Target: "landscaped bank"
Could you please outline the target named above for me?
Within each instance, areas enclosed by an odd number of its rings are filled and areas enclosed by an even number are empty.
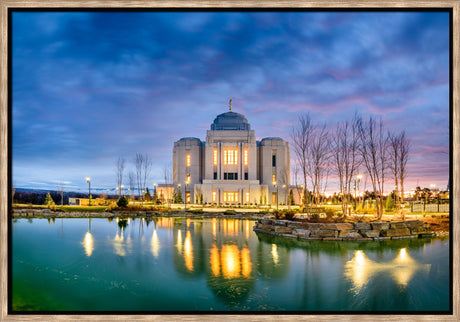
[[[295,238],[310,240],[341,241],[340,240],[366,241],[396,239],[405,239],[414,238],[433,237],[437,234],[432,232],[429,226],[424,225],[423,221],[417,220],[411,220],[394,222],[346,223],[313,223],[285,220],[265,219],[258,219],[254,227],[254,231],[274,235]]]

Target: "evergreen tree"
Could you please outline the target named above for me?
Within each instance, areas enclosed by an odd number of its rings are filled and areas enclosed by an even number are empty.
[[[144,195],[144,200],[148,202],[152,200],[148,187],[147,187],[145,192]]]
[[[54,205],[55,203],[51,196],[49,192],[48,192],[45,199],[45,205]]]
[[[291,189],[288,196],[288,204],[290,205],[294,205],[295,203],[294,199],[293,190]]]
[[[387,196],[386,201],[385,210],[388,211],[393,211],[394,209],[395,204],[392,195],[388,195],[390,196]]]
[[[178,204],[179,203],[183,203],[182,194],[180,189],[177,189],[176,193],[175,191],[174,199],[174,203]]]

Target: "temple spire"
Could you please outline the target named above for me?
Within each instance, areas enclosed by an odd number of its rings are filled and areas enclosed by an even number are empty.
[[[229,101],[229,111],[233,110],[232,109],[232,102],[233,98],[232,97]]]

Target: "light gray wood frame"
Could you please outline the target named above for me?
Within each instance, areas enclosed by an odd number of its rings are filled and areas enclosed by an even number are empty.
[[[460,90],[459,75],[460,21],[459,16],[460,2],[455,0],[445,1],[418,1],[414,0],[398,1],[325,1],[269,0],[255,1],[226,0],[218,1],[207,1],[203,0],[187,1],[167,1],[161,0],[129,1],[117,0],[101,1],[96,0],[92,1],[70,0],[66,1],[40,0],[33,1],[21,0],[0,0],[0,153],[0,321],[67,321],[71,320],[108,321],[175,321],[179,320],[198,321],[232,320],[261,321],[275,320],[280,321],[312,320],[317,321],[333,320],[346,321],[352,320],[379,321],[460,321],[459,280],[460,275],[459,248],[460,225],[458,225],[459,215],[459,190],[460,184],[459,169],[460,163],[458,150],[460,146],[459,94]],[[26,7],[59,8],[123,7],[169,8],[192,7],[209,8],[229,7],[238,8],[253,7],[292,8],[313,7],[332,8],[402,8],[407,7],[430,8],[453,8],[453,134],[453,165],[453,172],[451,198],[454,207],[450,223],[454,222],[452,235],[453,243],[453,315],[233,315],[104,315],[8,315],[7,308],[7,293],[8,277],[7,273],[8,231],[8,203],[7,169],[8,161],[8,130],[7,51],[8,8],[28,8]]]

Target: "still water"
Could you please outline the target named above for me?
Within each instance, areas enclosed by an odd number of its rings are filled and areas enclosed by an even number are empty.
[[[129,219],[125,221],[114,219],[18,219],[13,221],[12,242],[12,301],[13,311],[277,311],[449,311],[449,244],[447,240],[433,239],[421,239],[380,242],[346,242],[300,241],[258,234],[252,231],[254,221],[234,219],[192,219],[167,217],[151,219]]]

